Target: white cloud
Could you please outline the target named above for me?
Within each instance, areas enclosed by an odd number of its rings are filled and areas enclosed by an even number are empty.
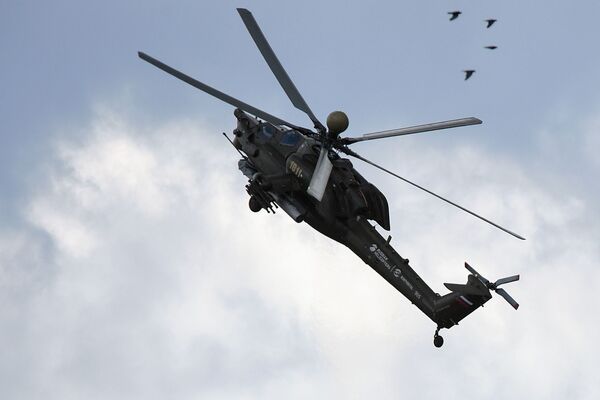
[[[475,147],[457,147],[442,150],[403,145],[404,166],[413,173],[411,177],[529,237],[524,243],[380,175],[375,179],[391,203],[393,244],[434,289],[444,293],[442,282],[466,280],[465,258],[490,279],[521,272],[523,280],[506,287],[522,305],[516,313],[498,297],[447,333],[443,350],[432,348],[433,324],[404,298],[348,250],[324,238],[304,224],[296,224],[284,215],[253,214],[247,210],[243,176],[236,169],[236,153],[221,137],[198,121],[176,121],[151,129],[136,127],[116,112],[104,111],[82,133],[82,143],[59,142],[52,176],[31,198],[24,213],[35,230],[2,233],[0,240],[3,287],[19,288],[7,292],[0,320],[0,339],[8,350],[0,363],[0,371],[9,372],[0,386],[8,398],[48,397],[53,398],[162,398],[175,395],[180,398],[299,398],[432,397],[595,398],[595,358],[588,344],[598,326],[592,283],[599,279],[597,230],[586,218],[590,203],[574,195],[557,196],[509,159],[502,159]],[[51,275],[34,268],[31,273],[43,277],[43,286],[21,276],[19,267],[28,263],[52,270]],[[357,162],[355,166],[367,176],[376,176]],[[43,252],[44,240],[51,242],[52,254]]]

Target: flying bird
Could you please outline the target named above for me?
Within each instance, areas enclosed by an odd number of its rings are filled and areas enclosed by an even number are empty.
[[[451,21],[457,19],[462,12],[460,11],[451,11],[453,12],[448,12],[449,15],[451,15],[450,20]]]
[[[462,71],[465,72],[465,81],[469,79],[475,72],[475,70],[466,70]]]
[[[494,50],[498,48],[496,47],[498,46],[492,45],[488,46],[485,46],[486,49]]]
[[[498,20],[494,19],[486,19],[485,22],[487,22],[487,28],[489,28]]]

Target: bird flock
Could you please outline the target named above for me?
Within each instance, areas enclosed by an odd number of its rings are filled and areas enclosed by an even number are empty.
[[[462,13],[461,11],[457,10],[448,12],[450,16],[449,20],[452,21],[456,20]],[[486,29],[490,29],[497,21],[497,19],[490,19],[492,18],[483,20],[486,25]],[[472,77],[476,70],[472,69],[467,69],[462,71],[465,73],[465,81]],[[499,47],[495,45],[488,45],[483,48],[490,50],[494,50]]]

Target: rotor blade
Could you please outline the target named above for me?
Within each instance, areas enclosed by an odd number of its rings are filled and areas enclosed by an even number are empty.
[[[264,120],[277,125],[284,125],[298,130],[299,127],[254,107],[237,99],[217,90],[173,68],[150,56],[142,52],[138,52],[138,56],[142,59],[162,70],[191,85],[227,103],[235,107],[239,108]]]
[[[354,138],[346,138],[342,139],[344,143],[349,144],[364,141],[384,138],[418,133],[464,126],[480,124],[483,122],[480,119],[472,117],[458,119],[438,122],[415,126],[396,129],[370,133],[364,134],[363,136]]]
[[[495,287],[497,287],[504,284],[512,282],[517,281],[520,279],[520,275],[514,275],[514,276],[498,279],[494,284]]]
[[[249,32],[271,70],[287,95],[295,107],[306,113],[313,122],[316,128],[323,131],[325,128],[313,113],[305,101],[289,76],[278,59],[253,16],[251,12],[246,9],[238,8],[237,10]]]
[[[475,276],[480,280],[487,286],[489,282],[487,279],[482,276],[473,268],[466,262],[465,263],[465,268],[469,270],[469,272]]]
[[[316,200],[321,201],[333,166],[328,156],[328,150],[325,146],[321,147],[321,151],[307,191],[307,193],[316,199]]]
[[[404,181],[440,199],[482,220],[507,233],[521,240],[525,240],[525,238],[479,215],[449,200],[442,197],[431,191],[392,172],[362,157],[356,153],[346,147],[342,147],[340,150],[367,163]]]
[[[519,305],[504,289],[500,288],[501,289],[496,289],[496,293],[503,297],[516,311],[518,309]]]

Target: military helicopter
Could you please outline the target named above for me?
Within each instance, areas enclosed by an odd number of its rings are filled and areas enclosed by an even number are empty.
[[[481,120],[471,117],[371,133],[356,137],[339,137],[349,124],[347,116],[341,111],[333,111],[327,118],[325,127],[313,113],[279,61],[250,11],[238,7],[238,12],[255,43],[273,73],[294,106],[305,113],[314,124],[314,130],[290,123],[213,88],[177,70],[142,52],[138,52],[139,57],[162,70],[187,83],[235,107],[234,115],[237,120],[233,141],[223,133],[241,156],[237,166],[248,179],[249,208],[254,212],[265,210],[271,214],[279,207],[297,223],[305,222],[324,235],[346,246],[406,297],[437,325],[434,335],[434,345],[439,348],[444,344],[439,332],[442,328],[449,329],[492,298],[490,291],[494,291],[516,309],[520,306],[506,291],[498,286],[520,279],[517,275],[490,282],[466,263],[469,274],[466,284],[444,284],[451,292],[442,296],[431,289],[409,265],[408,259],[402,258],[390,244],[390,235],[386,240],[368,220],[374,221],[385,230],[390,231],[388,203],[383,193],[365,179],[342,154],[359,159],[404,181],[520,239],[525,238],[364,158],[348,147],[353,144],[366,141],[464,126],[482,124]]]

